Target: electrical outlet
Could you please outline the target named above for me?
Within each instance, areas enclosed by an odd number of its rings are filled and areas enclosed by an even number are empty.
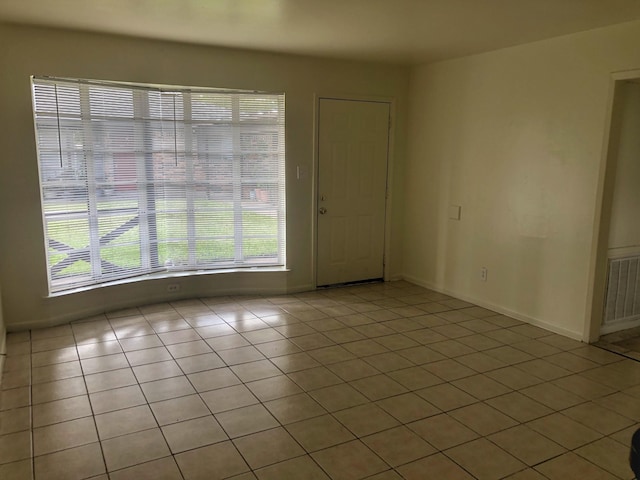
[[[178,284],[169,284],[167,287],[167,292],[172,293],[178,292],[180,289],[180,285]]]
[[[488,277],[488,270],[486,267],[482,267],[480,271],[480,280],[484,282],[486,282]]]

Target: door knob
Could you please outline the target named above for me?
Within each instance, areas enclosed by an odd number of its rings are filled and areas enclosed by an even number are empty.
[[[320,207],[319,209],[319,213],[322,215],[326,214],[327,213],[327,209],[324,207]]]

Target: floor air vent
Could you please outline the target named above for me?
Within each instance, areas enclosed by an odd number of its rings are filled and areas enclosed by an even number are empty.
[[[609,266],[604,321],[604,325],[611,325],[640,319],[640,256],[609,260]]]

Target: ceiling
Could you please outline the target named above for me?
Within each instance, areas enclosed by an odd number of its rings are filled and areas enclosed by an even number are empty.
[[[633,20],[640,19],[640,0],[0,0],[0,21],[104,32],[211,45],[328,57],[378,61],[405,64],[418,64],[477,53]]]

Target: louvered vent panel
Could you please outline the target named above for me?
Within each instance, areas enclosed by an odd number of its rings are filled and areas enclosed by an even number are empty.
[[[609,266],[605,312],[605,324],[612,324],[624,321],[634,320],[640,318],[640,257],[630,257],[619,259],[610,259]]]

